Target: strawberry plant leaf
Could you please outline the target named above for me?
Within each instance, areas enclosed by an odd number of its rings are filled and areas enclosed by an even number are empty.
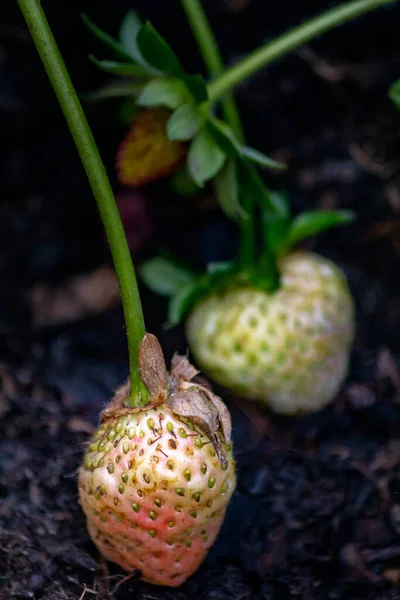
[[[139,78],[148,78],[149,75],[142,66],[135,64],[131,62],[122,62],[107,60],[100,60],[90,54],[89,58],[94,65],[102,71],[123,76]]]
[[[132,58],[125,48],[124,45],[107,33],[105,32],[93,22],[90,19],[86,14],[82,14],[81,17],[84,23],[95,37],[96,37],[105,45],[112,51],[121,58],[125,60],[131,60]]]
[[[187,103],[177,108],[168,121],[167,126],[167,136],[170,141],[180,140],[181,141],[187,141],[193,138],[198,132],[203,122],[203,120],[199,112],[194,104]]]
[[[220,148],[206,129],[202,129],[193,140],[190,146],[188,154],[188,168],[191,175],[195,182],[201,187],[210,179],[216,175],[222,167],[226,159],[226,155]]]
[[[146,62],[156,69],[166,74],[179,77],[183,75],[183,70],[179,60],[168,43],[163,39],[148,21],[146,24],[141,27],[137,35],[137,45],[142,56]]]
[[[208,100],[208,96],[207,87],[203,77],[200,75],[183,75],[182,79],[190,92],[191,93],[196,104],[201,104]]]
[[[247,216],[240,203],[239,198],[239,190],[235,160],[230,159],[216,176],[214,182],[220,206],[226,216],[236,221],[247,218]]]
[[[397,108],[398,109],[400,110],[400,79],[399,79],[393,83],[389,90],[389,96]]]
[[[262,167],[277,170],[283,170],[287,168],[286,165],[273,160],[261,152],[257,150],[247,146],[241,146],[240,150],[242,155],[247,158],[252,162]]]
[[[324,211],[315,211],[305,212],[297,216],[292,222],[283,243],[286,250],[287,249],[308,237],[312,236],[336,226],[347,224],[355,220],[354,212],[348,210],[336,211]]]
[[[140,271],[141,276],[145,284],[153,291],[164,296],[172,296],[182,289],[190,285],[194,285],[198,278],[194,273],[172,261],[162,257],[155,257],[147,261],[141,266]]]
[[[137,100],[138,105],[147,107],[154,106],[165,106],[171,109],[175,109],[190,99],[190,95],[186,87],[182,81],[176,78],[164,78],[160,79],[155,79],[148,83],[143,89]]]

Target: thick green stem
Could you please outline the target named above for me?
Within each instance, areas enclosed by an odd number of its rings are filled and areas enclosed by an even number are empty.
[[[398,1],[396,0],[355,0],[333,8],[318,16],[294,28],[258,49],[229,69],[209,84],[208,89],[211,102],[215,102],[229,92],[237,85],[275,60],[323,33],[348,21],[384,5]]]
[[[135,406],[145,404],[149,395],[141,380],[138,367],[138,349],[145,333],[145,329],[141,304],[134,270],[124,230],[115,200],[106,172],[90,129],[78,98],[43,11],[38,0],[18,0],[22,12],[61,107],[74,140],[94,194],[109,243],[120,287],[128,340],[131,393],[130,403]]]
[[[224,71],[224,66],[219,49],[200,0],[181,0],[181,2],[186,14],[193,33],[195,37],[203,59],[209,73],[211,77],[215,78],[221,75]],[[243,137],[243,134],[240,117],[236,104],[233,98],[232,94],[227,94],[221,101],[224,116],[226,120],[230,125],[236,136],[240,141]]]

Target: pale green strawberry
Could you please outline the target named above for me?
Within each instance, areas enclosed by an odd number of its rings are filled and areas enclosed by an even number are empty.
[[[228,503],[235,487],[234,462],[229,441],[230,433],[230,416],[222,401],[208,390],[190,381],[196,371],[181,357],[175,357],[171,376],[167,377],[150,374],[154,382],[151,405],[138,409],[125,408],[123,403],[128,391],[127,386],[117,393],[115,399],[103,414],[103,421],[88,448],[79,475],[79,492],[81,505],[86,515],[89,532],[95,544],[106,559],[115,562],[128,571],[137,570],[141,572],[141,578],[150,583],[175,587],[183,583],[200,565],[214,541],[222,524]],[[154,370],[154,360],[148,368]]]
[[[305,252],[294,252],[279,260],[282,287],[271,295],[247,284],[216,292],[198,303],[192,311],[187,322],[187,335],[191,350],[200,367],[217,382],[244,396],[262,401],[278,413],[293,414],[317,410],[325,406],[336,394],[346,376],[350,347],[354,333],[354,311],[352,299],[344,275],[332,262],[318,255]]]

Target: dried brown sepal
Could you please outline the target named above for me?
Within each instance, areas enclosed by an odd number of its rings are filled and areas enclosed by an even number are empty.
[[[216,395],[208,390],[205,390],[205,392],[208,396],[217,410],[218,414],[219,423],[226,443],[229,444],[231,441],[232,427],[232,423],[230,414],[228,409],[220,397]]]
[[[171,361],[171,374],[177,378],[186,381],[191,381],[194,377],[200,373],[189,361],[186,356],[180,355],[175,353]]]
[[[222,465],[227,463],[225,453],[223,452],[222,445],[218,432],[220,425],[220,421],[219,412],[215,405],[208,397],[208,392],[199,386],[186,386],[183,388],[177,388],[170,394],[166,403],[175,414],[189,419],[205,433],[209,438],[213,446]]]
[[[139,350],[139,369],[141,378],[149,393],[152,403],[161,403],[165,401],[167,396],[168,376],[162,349],[156,336],[146,333],[141,343]]]

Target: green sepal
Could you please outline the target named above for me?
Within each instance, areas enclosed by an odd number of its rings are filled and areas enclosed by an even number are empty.
[[[282,240],[280,249],[280,253],[285,252],[305,239],[332,228],[338,226],[350,223],[355,220],[355,214],[351,211],[347,210],[337,211],[326,211],[320,210],[301,213],[292,220],[285,236]]]
[[[175,295],[171,297],[168,307],[168,320],[166,326],[168,327],[172,327],[179,324],[184,319],[196,302],[202,295],[198,286],[190,284],[181,288]]]
[[[191,99],[190,94],[185,85],[180,79],[173,77],[169,78],[164,78],[154,79],[151,81],[144,87],[137,100],[137,105],[147,107],[158,106],[165,106],[173,110],[177,108]]]
[[[119,39],[126,51],[133,60],[140,64],[146,63],[145,62],[138,46],[137,40],[138,34],[143,25],[143,23],[135,11],[130,10],[127,13],[121,23],[119,33]]]
[[[214,179],[214,184],[221,209],[226,215],[226,216],[235,221],[239,221],[247,218],[246,212],[245,212],[240,203],[239,194],[239,189],[236,164],[233,159],[229,159]]]
[[[135,97],[141,92],[143,85],[139,83],[125,83],[115,82],[94,91],[82,94],[79,96],[85,101],[92,102],[114,98],[130,98]]]
[[[184,82],[192,96],[196,104],[202,104],[208,100],[208,93],[206,84],[202,75],[187,75],[185,74],[181,76],[183,82]]]
[[[120,58],[126,61],[132,59],[131,55],[129,54],[123,44],[104,31],[93,22],[91,20],[87,15],[83,13],[81,17],[84,23],[95,37],[96,37],[115,54]]]
[[[390,98],[393,102],[398,110],[400,110],[400,78],[393,83],[389,89],[389,96]]]
[[[183,76],[183,70],[179,60],[170,46],[148,21],[140,29],[137,35],[137,45],[142,56],[147,63],[159,71],[168,75],[179,77]]]
[[[167,127],[167,136],[170,141],[180,140],[181,141],[187,141],[192,139],[198,132],[204,121],[204,119],[195,105],[191,103],[180,105],[175,111],[168,120]]]
[[[248,159],[252,162],[262,167],[271,169],[276,170],[283,170],[287,168],[284,164],[275,161],[261,152],[253,148],[246,146],[241,146],[240,151],[241,155]]]
[[[128,77],[143,78],[149,79],[149,74],[142,66],[134,64],[133,62],[122,62],[107,60],[100,60],[93,56],[94,55],[89,55],[89,58],[94,65],[101,70],[109,73]]]
[[[213,178],[221,169],[226,159],[226,154],[220,148],[206,129],[202,129],[195,137],[191,143],[188,154],[188,168],[191,175],[195,182],[201,187],[209,180]]]
[[[198,278],[195,273],[173,261],[163,257],[155,257],[142,264],[140,268],[140,274],[145,284],[153,291],[161,295],[170,297],[175,295],[182,289],[196,283]]]

